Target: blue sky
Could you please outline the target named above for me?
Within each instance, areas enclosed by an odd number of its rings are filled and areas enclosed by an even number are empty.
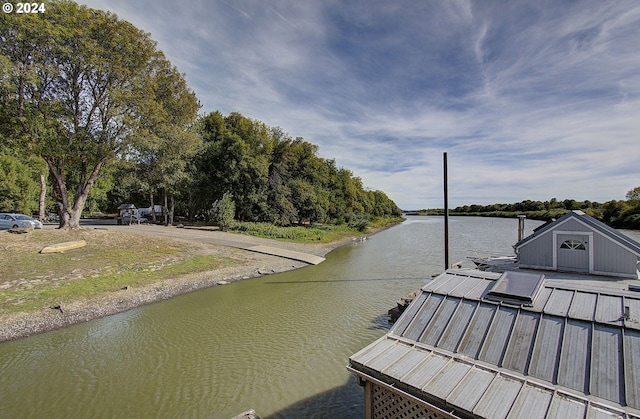
[[[203,113],[219,110],[226,115],[234,110],[318,145],[319,155],[355,172],[366,187],[383,191],[403,209],[442,207],[442,153],[448,153],[450,205],[508,203],[524,200],[572,199],[604,202],[625,197],[626,192],[640,184],[640,2],[633,0],[528,1],[404,0],[84,0],[79,3],[112,12],[152,35],[159,47],[185,77],[201,102]]]

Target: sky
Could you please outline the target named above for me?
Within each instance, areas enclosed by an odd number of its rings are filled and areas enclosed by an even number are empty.
[[[640,2],[620,0],[504,0],[179,0],[82,0],[78,3],[113,12],[151,35],[168,59],[183,73],[202,104],[201,112],[238,112],[319,146],[319,156],[351,170],[369,190],[382,190],[403,209],[443,208],[443,153],[447,152],[449,207],[471,204],[512,203],[524,200],[575,199],[602,202],[625,199],[625,194],[640,183]]]

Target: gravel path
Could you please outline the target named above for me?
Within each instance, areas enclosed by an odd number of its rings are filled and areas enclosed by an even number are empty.
[[[102,228],[135,234],[141,234],[155,236],[168,237],[176,239],[222,245],[244,249],[250,247],[260,245],[307,253],[318,256],[325,256],[328,252],[345,243],[315,244],[291,243],[241,234],[224,232],[220,231],[216,228],[210,228],[206,227],[198,228],[193,227],[179,228],[154,225],[141,224],[127,225],[121,226],[109,223],[104,223],[100,224],[87,224],[86,227]]]

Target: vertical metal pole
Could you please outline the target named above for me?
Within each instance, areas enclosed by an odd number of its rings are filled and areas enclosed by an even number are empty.
[[[518,242],[522,241],[524,237],[524,224],[526,216],[527,215],[518,215]]]
[[[444,186],[444,248],[445,270],[449,268],[449,219],[448,196],[448,179],[447,156],[447,152],[443,152]]]

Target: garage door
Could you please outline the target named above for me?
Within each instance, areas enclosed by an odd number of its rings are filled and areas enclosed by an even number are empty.
[[[557,256],[557,269],[563,271],[589,272],[589,246],[588,235],[570,234],[559,234],[557,242],[558,243]]]

